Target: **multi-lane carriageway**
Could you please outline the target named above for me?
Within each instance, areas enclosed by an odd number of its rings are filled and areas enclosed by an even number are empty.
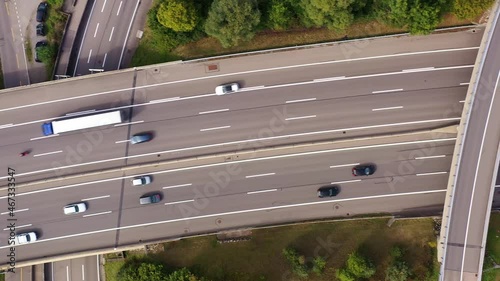
[[[452,153],[464,100],[482,32],[477,29],[423,37],[404,37],[375,40],[270,54],[141,68],[68,80],[3,92],[0,112],[2,169],[15,168],[18,187],[16,205],[19,230],[40,232],[40,242],[17,247],[19,262],[78,252],[119,248],[126,245],[238,227],[280,223],[299,220],[377,212],[424,212],[442,209]],[[113,127],[48,137],[42,137],[40,124],[69,113],[111,108],[127,110],[131,117],[128,123]],[[349,172],[352,164],[375,161],[378,173],[366,178],[353,179]],[[334,200],[319,200],[316,196],[317,187],[334,182],[342,186],[341,194]],[[220,97],[213,93],[216,85],[237,80],[244,88],[236,94]],[[63,205],[83,200],[89,203],[89,211],[81,215],[66,216],[61,213]],[[139,195],[159,190],[165,197],[160,205],[143,207],[138,202]],[[155,139],[147,144],[130,146],[126,141],[133,133],[155,131]],[[153,174],[155,182],[144,188],[131,188],[130,178],[139,174]],[[7,232],[0,234],[0,253],[5,257]],[[30,158],[18,158],[17,153],[32,148]],[[0,196],[0,206],[7,201],[5,189]],[[199,157],[175,163],[163,161]],[[210,73],[208,65],[216,65],[218,70]],[[292,144],[311,144],[298,147],[281,147]],[[273,150],[248,152],[273,146]],[[118,170],[126,165],[135,169]],[[337,142],[316,144],[333,140]]]

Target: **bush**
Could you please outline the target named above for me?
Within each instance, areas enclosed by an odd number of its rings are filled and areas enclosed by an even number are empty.
[[[188,0],[169,0],[160,4],[157,12],[157,16],[158,22],[164,26],[173,30],[177,32],[183,32],[192,31],[196,26],[199,21],[199,13],[195,7],[193,3]]]
[[[356,252],[350,254],[347,260],[345,268],[337,271],[337,276],[340,280],[345,281],[363,279],[369,278],[373,276],[376,271],[375,267],[370,260]]]
[[[477,17],[481,15],[481,13],[491,6],[495,0],[455,0],[453,4],[453,11],[459,19],[468,19],[472,20]]]
[[[326,263],[325,259],[319,256],[315,258],[314,258],[312,267],[312,271],[318,275],[320,275],[322,274],[324,269],[326,265]]]
[[[303,21],[306,26],[324,27],[325,25],[328,29],[341,31],[346,29],[350,25],[352,24],[354,18],[351,5],[353,4],[355,0],[301,0],[301,6],[303,10]]]
[[[164,281],[167,274],[165,267],[161,263],[149,261],[141,260],[134,258],[130,259],[132,260],[127,261],[118,273],[118,279],[121,281]]]
[[[401,261],[397,261],[393,263],[393,264],[389,266],[386,272],[386,281],[406,281],[410,276],[410,270],[406,263]]]
[[[309,276],[306,265],[305,264],[305,257],[301,255],[299,257],[299,255],[295,249],[289,248],[285,248],[282,253],[283,255],[287,260],[290,264],[294,273],[301,278],[306,278]]]

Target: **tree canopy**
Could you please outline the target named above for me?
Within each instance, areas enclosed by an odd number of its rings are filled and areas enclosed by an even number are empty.
[[[260,22],[261,14],[257,6],[257,2],[253,0],[214,0],[208,13],[208,17],[205,24],[205,29],[206,33],[218,39],[221,43],[223,47],[237,46],[240,42],[252,39],[256,32],[256,28]]]
[[[164,26],[178,32],[185,32],[193,30],[199,22],[199,14],[194,4],[189,0],[167,0],[166,2],[162,2],[159,6],[157,13],[157,18],[160,23]]]

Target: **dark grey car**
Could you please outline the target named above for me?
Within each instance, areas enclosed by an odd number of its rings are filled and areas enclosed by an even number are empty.
[[[333,197],[339,194],[340,190],[339,186],[335,185],[328,185],[330,186],[325,186],[320,188],[317,193],[319,198],[329,197]]]
[[[372,175],[375,171],[375,165],[371,164],[366,164],[362,165],[359,165],[352,168],[352,175],[355,176],[365,176]]]
[[[133,144],[137,144],[151,141],[153,138],[153,134],[151,133],[141,133],[135,135],[130,139],[130,143]]]
[[[157,203],[161,201],[161,194],[159,193],[153,193],[155,194],[146,195],[142,195],[144,196],[140,197],[140,203],[141,205],[145,205]]]
[[[46,20],[48,9],[48,3],[46,2],[41,2],[38,6],[37,8],[36,19],[37,22],[43,22]]]

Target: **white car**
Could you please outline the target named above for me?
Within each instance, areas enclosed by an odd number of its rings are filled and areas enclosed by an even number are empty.
[[[87,210],[87,206],[86,203],[82,202],[79,203],[71,204],[64,207],[64,214],[68,215],[73,214],[81,213],[86,211]]]
[[[34,232],[29,232],[27,233],[22,233],[15,236],[15,241],[16,245],[25,244],[37,241],[37,234]]]
[[[215,93],[218,95],[224,95],[226,94],[235,92],[239,90],[239,88],[240,88],[238,83],[229,83],[227,84],[221,85],[216,87],[215,89]]]
[[[152,177],[148,175],[149,176],[142,176],[136,177],[132,179],[132,185],[135,186],[140,186],[150,184],[152,181]]]

